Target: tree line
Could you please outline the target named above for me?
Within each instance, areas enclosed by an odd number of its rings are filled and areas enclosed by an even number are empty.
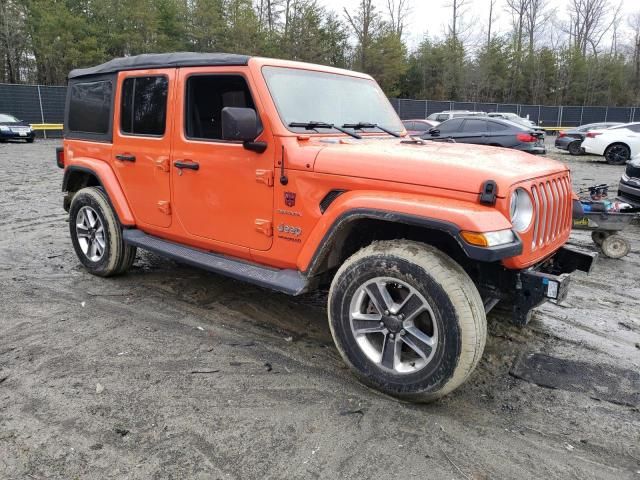
[[[440,100],[540,104],[605,105],[636,105],[640,97],[640,12],[624,19],[613,0],[571,0],[562,21],[551,0],[487,0],[483,20],[470,12],[470,0],[450,0],[450,22],[445,32],[428,34],[415,48],[408,48],[406,26],[412,11],[412,0],[345,0],[343,11],[331,11],[315,0],[0,0],[0,81],[7,83],[36,83],[62,86],[70,69],[98,64],[111,58],[142,53],[180,51],[240,53],[306,61],[366,72],[375,78],[388,96]],[[495,18],[500,15],[509,19],[508,31],[495,32]]]

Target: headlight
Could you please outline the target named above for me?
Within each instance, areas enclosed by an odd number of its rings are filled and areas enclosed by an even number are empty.
[[[527,191],[522,188],[518,188],[512,193],[510,205],[510,215],[513,228],[518,232],[522,232],[528,229],[533,219],[533,204],[530,196]]]
[[[6,132],[11,130],[10,129],[10,128],[6,126],[0,126],[0,131]]]

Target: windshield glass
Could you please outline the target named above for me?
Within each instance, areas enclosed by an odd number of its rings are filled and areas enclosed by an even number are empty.
[[[395,111],[382,91],[375,82],[365,79],[330,73],[280,67],[271,67],[267,66],[262,69],[264,77],[281,119],[287,128],[296,132],[307,131],[303,128],[293,128],[288,125],[295,122],[324,122],[338,126],[362,122],[373,123],[392,131],[400,133],[404,128]],[[335,130],[326,129],[329,133]]]
[[[11,115],[5,114],[4,114],[0,114],[0,122],[17,122],[20,121]]]

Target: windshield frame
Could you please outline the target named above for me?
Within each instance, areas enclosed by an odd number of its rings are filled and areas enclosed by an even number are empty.
[[[294,70],[304,72],[311,74],[319,74],[330,75],[368,82],[382,94],[398,122],[397,128],[391,128],[391,130],[397,133],[401,137],[405,136],[407,131],[401,119],[393,106],[376,81],[368,76],[364,76],[356,72],[344,71],[339,72],[313,68],[306,68],[298,66],[269,64],[264,64],[260,66],[260,72],[263,81],[277,114],[278,119],[281,125],[289,132],[295,135],[343,136],[348,134],[340,132],[337,128],[329,128],[318,131],[312,129],[306,130],[299,127],[291,127],[284,118],[275,96],[269,83],[268,77],[265,73],[265,69],[271,69]],[[359,130],[360,134],[368,136],[387,136],[387,134],[376,127]],[[323,119],[310,118],[302,120],[295,120],[294,123],[317,122],[324,122],[329,120]],[[378,123],[370,119],[362,119],[358,121],[369,123]],[[343,126],[336,123],[332,123],[338,127]]]

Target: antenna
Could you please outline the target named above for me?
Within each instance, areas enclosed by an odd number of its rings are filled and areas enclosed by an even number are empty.
[[[283,186],[288,184],[288,178],[285,173],[285,149],[283,144],[282,148],[281,169],[281,173],[280,182]]]

